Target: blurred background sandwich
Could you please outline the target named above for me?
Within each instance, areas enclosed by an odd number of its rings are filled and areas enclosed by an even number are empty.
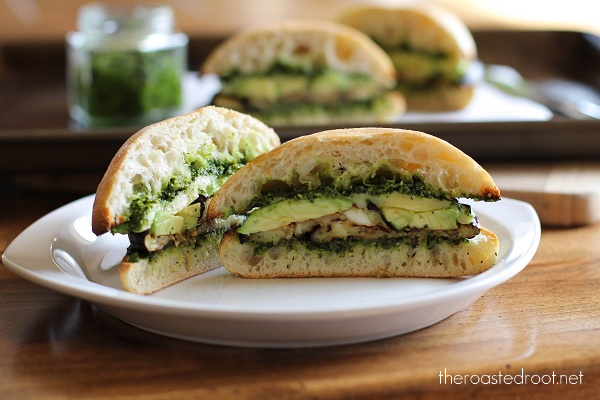
[[[414,5],[392,8],[372,6],[356,8],[346,12],[340,19],[341,22],[364,32],[382,47],[390,56],[397,71],[398,89],[405,95],[408,108],[414,110],[439,111],[460,109],[466,106],[472,98],[475,86],[481,77],[481,67],[476,61],[477,51],[474,39],[469,30],[459,17],[444,9],[420,3]]]
[[[309,125],[334,123],[387,122],[404,111],[405,106],[403,96],[391,90],[396,86],[395,70],[390,59],[385,52],[364,34],[351,28],[332,22],[309,20],[291,20],[266,26],[245,30],[228,39],[211,53],[201,68],[203,74],[217,74],[221,83],[220,91],[212,102],[216,105],[252,114],[264,122],[274,125]]]

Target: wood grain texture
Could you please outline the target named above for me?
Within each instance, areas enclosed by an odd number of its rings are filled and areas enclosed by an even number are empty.
[[[152,334],[127,325],[97,310],[89,303],[54,292],[27,282],[0,265],[0,399],[197,399],[201,398],[236,399],[462,399],[466,398],[591,399],[600,397],[600,245],[600,224],[570,229],[544,229],[539,250],[530,264],[516,277],[487,293],[468,308],[433,326],[407,335],[369,343],[336,347],[283,350],[243,349],[189,343]],[[3,199],[0,229],[0,252],[23,229],[40,216],[70,200],[68,196],[22,193]],[[445,371],[451,375],[496,374],[548,374],[583,375],[581,384],[566,385],[518,384],[486,385],[440,383],[440,373]]]
[[[348,7],[360,4],[362,2],[343,0],[306,0],[302,1],[280,0],[274,4],[271,0],[249,0],[241,2],[237,0],[203,1],[186,1],[166,0],[162,2],[173,6],[178,28],[191,35],[210,35],[231,33],[243,27],[265,24],[284,19],[294,18],[303,19],[335,19]],[[572,0],[568,3],[560,2],[546,2],[542,11],[537,7],[518,6],[517,1],[505,2],[500,8],[497,4],[471,0],[457,2],[453,0],[430,0],[431,3],[436,3],[459,15],[471,29],[488,29],[492,27],[528,29],[535,29],[588,30],[592,32],[600,32],[596,16],[595,3],[588,0]],[[89,0],[62,0],[59,7],[54,2],[44,1],[31,2],[25,1],[0,1],[0,45],[4,42],[21,42],[30,39],[63,39],[66,32],[76,28],[77,9]],[[118,4],[137,4],[140,0],[120,0]]]
[[[576,226],[600,222],[600,163],[591,161],[583,162],[570,162],[493,165],[487,168],[500,188],[503,196],[514,198],[528,202],[534,206],[543,224],[548,226],[563,227]]]

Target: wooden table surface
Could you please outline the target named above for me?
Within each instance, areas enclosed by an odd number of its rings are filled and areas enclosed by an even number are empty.
[[[0,264],[0,399],[393,399],[600,399],[600,224],[566,229],[544,229],[539,249],[532,261],[521,273],[504,284],[491,290],[470,306],[434,326],[402,336],[368,343],[336,347],[277,350],[232,348],[191,343],[163,337],[131,327],[99,311],[87,302],[52,291],[24,280]],[[74,195],[12,191],[9,195],[0,174],[0,254],[23,229],[48,212],[78,197]],[[3,24],[4,39],[15,40],[24,31],[38,38],[62,37],[74,22],[74,11],[68,10],[69,21],[59,23],[64,16],[51,11],[76,7],[81,1],[71,0],[64,7],[36,10],[38,24],[32,27],[30,18],[21,19],[23,30],[11,23]],[[594,3],[578,1],[560,4],[573,13],[579,9],[579,21],[563,28],[597,29],[596,15],[580,5]],[[474,21],[483,26],[505,24],[477,10],[481,2],[472,1],[474,8],[453,2],[440,0],[475,15]],[[209,22],[197,25],[197,16],[207,14],[203,3],[195,14],[187,9],[178,22],[185,24],[187,14],[194,27],[215,31]],[[538,18],[538,7],[507,7],[512,12],[522,11],[522,21],[531,24],[524,14]],[[571,384],[535,384],[536,379],[548,380],[553,375],[557,382],[562,375],[571,378]],[[259,16],[277,16],[282,9],[273,10],[272,3],[262,2],[270,13],[254,13]],[[570,23],[576,17],[558,8],[556,18]],[[515,379],[512,383],[482,384],[507,376]],[[458,382],[458,375],[480,384]],[[218,18],[214,21],[221,28],[228,19]],[[520,385],[521,376],[529,376],[529,383]],[[312,1],[321,13],[323,1]],[[237,10],[246,19],[246,9]]]
[[[299,398],[322,399],[388,399],[411,398],[425,399],[504,398],[539,399],[600,399],[600,225],[567,229],[544,229],[539,249],[533,260],[520,274],[486,294],[469,307],[431,327],[406,335],[368,343],[335,347],[273,350],[234,348],[191,343],[163,337],[131,327],[97,310],[90,303],[34,285],[0,266],[0,399],[11,399],[107,398],[116,399],[286,399]],[[0,211],[0,252],[25,228],[41,216],[73,199],[73,195],[18,192],[3,196]],[[540,380],[548,382],[553,375],[556,383],[562,374],[563,384],[534,384]],[[512,383],[492,384],[506,375],[511,375]],[[520,384],[526,374],[529,384]],[[458,382],[456,375],[463,375],[462,382]],[[568,376],[572,383],[564,383]]]

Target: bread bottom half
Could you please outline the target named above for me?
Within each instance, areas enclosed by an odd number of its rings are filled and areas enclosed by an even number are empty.
[[[447,85],[443,86],[437,86],[421,89],[413,89],[402,91],[406,100],[406,106],[409,111],[427,111],[431,112],[452,111],[459,110],[467,106],[473,97],[475,88],[474,85]]]
[[[230,273],[249,278],[320,277],[451,277],[474,275],[485,271],[493,266],[497,258],[499,244],[496,235],[489,230],[484,229],[474,238],[455,244],[445,241],[439,241],[429,249],[425,242],[417,247],[401,242],[396,242],[392,245],[358,240],[345,244],[343,250],[333,250],[316,246],[301,240],[284,241],[272,246],[259,246],[249,241],[241,242],[239,234],[233,231],[227,232],[224,236],[219,247],[221,262]]]
[[[128,261],[127,255],[120,265],[119,269],[121,284],[125,290],[139,294],[149,294],[183,280],[221,266],[217,249],[223,235],[223,231],[216,231],[197,238],[195,242],[182,243],[178,246],[172,246],[153,253],[150,257],[140,258],[134,262]]]

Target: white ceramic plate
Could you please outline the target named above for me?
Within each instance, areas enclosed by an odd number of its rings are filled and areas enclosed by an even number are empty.
[[[124,254],[128,243],[126,236],[107,234],[97,237],[91,232],[90,221],[93,196],[89,196],[58,209],[40,219],[24,231],[9,245],[3,256],[3,264],[24,278],[51,289],[89,301],[101,309],[128,323],[146,330],[177,338],[208,343],[243,346],[270,347],[322,346],[362,342],[398,335],[429,326],[468,306],[485,292],[514,276],[526,266],[533,256],[539,243],[541,232],[538,216],[529,204],[505,198],[497,203],[474,203],[474,208],[483,224],[496,233],[500,241],[500,249],[497,265],[478,276],[457,279],[375,278],[332,278],[252,280],[231,276],[222,268],[194,277],[148,296],[132,294],[121,289],[116,266]]]

